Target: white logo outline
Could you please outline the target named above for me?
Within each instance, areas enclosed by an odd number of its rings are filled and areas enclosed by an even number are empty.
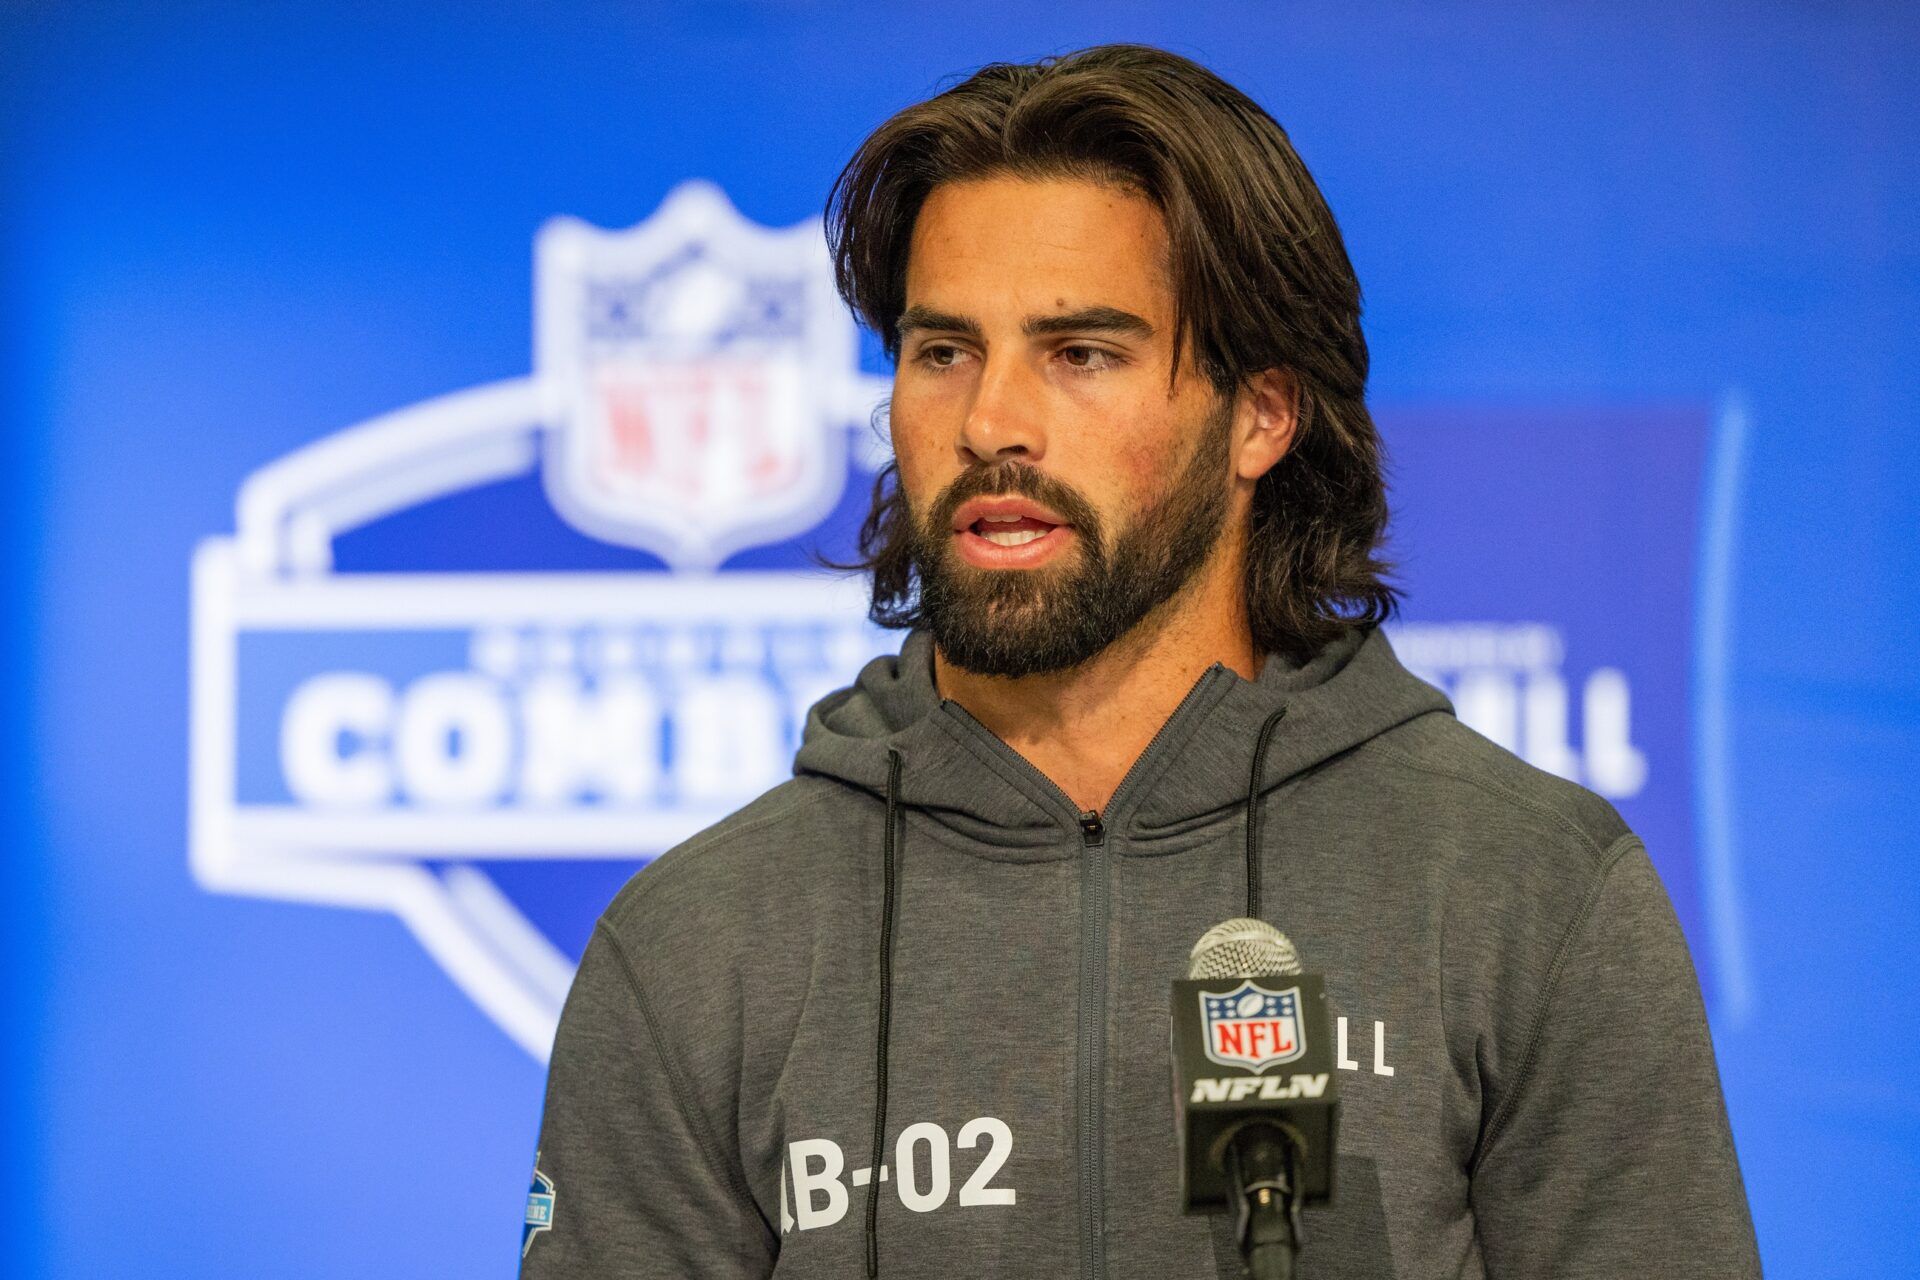
[[[773,523],[744,517],[733,530],[705,529],[699,541],[655,545],[678,573],[334,574],[334,539],[382,517],[449,494],[533,472],[566,426],[555,410],[569,401],[539,372],[443,395],[339,430],[258,469],[238,489],[234,534],[208,537],[195,548],[191,573],[188,861],[195,882],[208,891],[394,913],[455,983],[516,1042],[544,1063],[574,964],[477,867],[453,865],[438,875],[415,859],[461,833],[460,821],[440,814],[340,815],[320,824],[238,803],[237,646],[243,630],[510,622],[553,617],[604,617],[610,601],[635,595],[694,603],[713,615],[783,608],[838,618],[865,613],[865,586],[858,580],[792,573],[708,573],[727,552],[797,533],[834,504],[850,456],[869,472],[883,465],[888,452],[872,430],[872,412],[888,391],[888,379],[860,373],[852,320],[836,310],[839,335],[819,345],[836,363],[819,369],[817,409],[836,430],[822,434],[834,487]],[[718,810],[649,823],[582,813],[571,825],[548,818],[508,836],[522,855],[657,852],[726,815]],[[627,232],[588,231],[601,241],[645,234],[661,218],[683,239],[707,219],[723,238],[750,235],[719,189],[703,181],[677,187],[654,216]],[[817,219],[777,232],[752,231],[824,270],[824,252],[794,247],[821,239]],[[577,238],[585,224],[557,218],[541,234]],[[503,843],[499,820],[488,818],[484,838],[490,848]]]

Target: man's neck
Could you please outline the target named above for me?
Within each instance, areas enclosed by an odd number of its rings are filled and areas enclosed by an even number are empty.
[[[1104,809],[1132,765],[1203,673],[1217,661],[1250,681],[1258,676],[1262,656],[1255,653],[1244,610],[1236,596],[1221,604],[1215,592],[1197,591],[1188,600],[1176,599],[1083,665],[1066,671],[1017,678],[984,676],[954,667],[935,649],[934,672],[939,694],[956,702],[1059,786],[1081,811]]]

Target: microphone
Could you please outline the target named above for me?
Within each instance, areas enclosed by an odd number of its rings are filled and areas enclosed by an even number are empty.
[[[1176,1128],[1180,1146],[1182,1207],[1189,1213],[1229,1209],[1235,1216],[1236,1236],[1252,1280],[1290,1280],[1301,1241],[1300,1205],[1331,1199],[1338,1112],[1330,1018],[1321,976],[1302,973],[1297,951],[1283,933],[1263,921],[1236,918],[1209,929],[1191,951],[1188,978],[1172,983],[1172,1053]]]

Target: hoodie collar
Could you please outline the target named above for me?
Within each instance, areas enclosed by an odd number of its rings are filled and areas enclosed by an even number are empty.
[[[1350,628],[1300,666],[1269,653],[1257,680],[1249,681],[1218,662],[1203,673],[1127,774],[1102,816],[1108,828],[1152,844],[1209,825],[1245,801],[1250,756],[1262,721],[1283,705],[1288,713],[1271,740],[1261,771],[1263,792],[1418,715],[1453,711],[1444,695],[1407,672],[1378,628]],[[1074,830],[1079,815],[1060,788],[951,699],[941,699],[934,684],[932,634],[919,628],[908,632],[898,654],[874,658],[851,685],[827,695],[810,708],[793,772],[831,777],[882,797],[886,793],[890,748],[904,757],[898,800],[979,842],[1015,850],[1057,846],[1062,829]]]

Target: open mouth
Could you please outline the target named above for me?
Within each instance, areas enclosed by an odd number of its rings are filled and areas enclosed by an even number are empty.
[[[1015,547],[1025,545],[1047,536],[1059,526],[1029,516],[996,517],[987,516],[975,521],[968,531],[997,547]]]
[[[987,495],[967,500],[955,514],[952,527],[961,560],[983,569],[1032,569],[1057,557],[1073,540],[1073,527],[1064,521],[1057,511],[1037,501],[1014,495]]]

